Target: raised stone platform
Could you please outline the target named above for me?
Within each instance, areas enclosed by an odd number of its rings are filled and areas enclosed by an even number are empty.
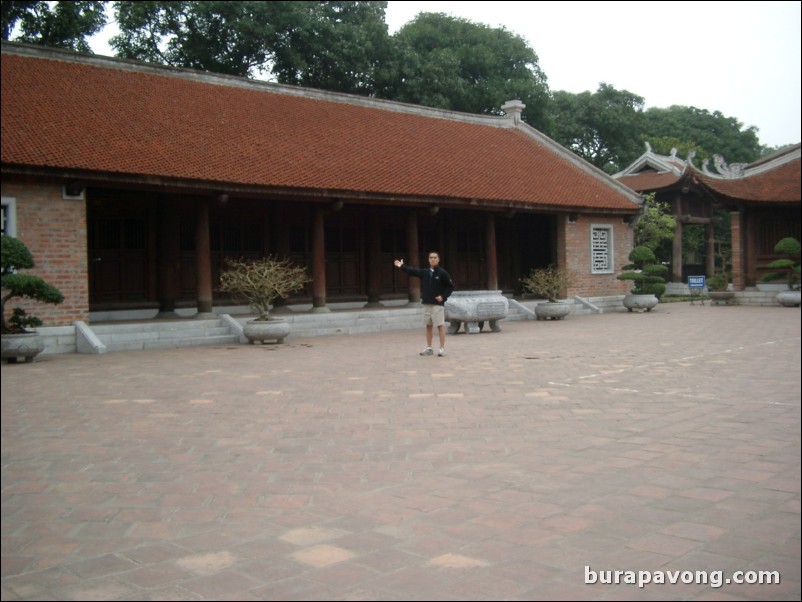
[[[445,318],[449,325],[448,334],[456,334],[462,325],[468,334],[478,334],[483,328],[485,322],[489,322],[492,332],[499,332],[501,329],[497,322],[507,317],[509,309],[509,300],[498,290],[455,291],[445,303]]]

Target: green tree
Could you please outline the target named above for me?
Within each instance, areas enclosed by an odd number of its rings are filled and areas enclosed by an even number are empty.
[[[285,2],[263,2],[115,1],[115,13],[120,33],[109,41],[119,57],[175,66],[243,76],[252,75],[268,61],[269,51],[277,42],[281,33],[277,23],[284,23],[283,27],[292,27],[294,9]]]
[[[120,57],[241,76],[270,75],[278,82],[371,96],[375,90],[380,71],[392,52],[391,42],[384,19],[386,2],[300,2],[230,1],[122,1],[114,3],[120,33],[109,42]]]
[[[41,277],[19,271],[32,269],[35,265],[32,254],[25,244],[16,238],[4,234],[0,236],[0,249],[1,280],[3,294],[0,298],[0,327],[2,334],[21,333],[28,327],[34,327],[41,326],[42,322],[38,317],[27,315],[23,308],[15,308],[10,319],[6,321],[6,303],[13,298],[28,299],[45,303],[59,304],[64,301],[63,294],[55,287],[45,282]]]
[[[501,104],[509,100],[521,100],[527,106],[522,117],[531,125],[543,129],[546,122],[549,91],[544,74],[539,67],[537,55],[523,38],[503,28],[495,28],[439,13],[422,13],[402,27],[394,36],[397,47],[395,84],[386,90],[386,95],[398,101],[470,113],[501,115]]]
[[[760,144],[757,135],[757,129],[753,126],[743,129],[743,124],[733,117],[726,117],[719,111],[711,112],[693,107],[675,105],[668,108],[650,108],[643,113],[643,127],[644,139],[651,141],[663,138],[671,138],[683,141],[696,149],[697,153],[694,162],[698,167],[705,158],[710,158],[712,153],[722,155],[727,163],[749,163],[759,158],[763,148]]]
[[[786,144],[772,147],[773,146],[762,146],[761,151],[761,158],[777,152],[784,151],[796,145],[795,143]]]
[[[622,267],[623,272],[616,276],[618,280],[630,280],[634,283],[630,292],[636,295],[653,294],[660,299],[666,289],[664,275],[668,268],[660,262],[650,247],[644,245],[640,245],[633,248],[628,257],[631,262]]]
[[[10,1],[2,0],[2,31],[3,39],[71,50],[88,53],[92,52],[87,40],[102,29],[106,23],[104,8],[105,2],[99,1]],[[13,34],[18,30],[18,35]]]
[[[665,241],[673,239],[677,220],[671,214],[671,208],[669,203],[655,201],[654,192],[646,195],[639,220],[635,223],[634,234],[635,246],[646,246],[653,251],[658,251]]]
[[[298,26],[288,29],[274,49],[273,72],[280,83],[293,84],[321,89],[369,96],[386,89],[391,76],[386,66],[393,64],[394,46],[385,21],[386,2],[363,1],[359,2],[290,2],[300,13]]]
[[[682,251],[683,263],[703,263],[701,258],[705,255],[706,247],[706,230],[704,225],[698,224],[685,224],[682,229]]]
[[[550,110],[550,128],[547,133],[556,141],[597,167],[611,174],[619,171],[642,154],[641,127],[641,111],[644,102],[643,98],[625,90],[617,90],[611,85],[601,83],[595,93],[586,92],[575,94],[563,91],[555,92]]]
[[[646,134],[642,134],[643,140],[649,142],[654,153],[667,156],[671,154],[672,150],[676,149],[676,156],[682,160],[686,160],[689,155],[693,154],[695,158],[712,156],[712,153],[694,141],[690,140],[680,140],[679,138],[671,136],[651,136]]]

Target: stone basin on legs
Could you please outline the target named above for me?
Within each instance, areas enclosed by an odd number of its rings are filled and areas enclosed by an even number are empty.
[[[500,332],[499,321],[507,317],[509,308],[509,300],[498,290],[473,290],[471,291],[455,291],[448,299],[445,304],[445,318],[449,325],[448,330],[449,334],[457,334],[462,324],[467,334],[478,334],[483,328],[485,322],[489,322],[492,332]]]

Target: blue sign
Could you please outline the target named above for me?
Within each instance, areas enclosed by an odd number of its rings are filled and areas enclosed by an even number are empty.
[[[690,289],[697,288],[704,288],[706,285],[706,278],[703,274],[702,276],[688,276],[688,286]]]

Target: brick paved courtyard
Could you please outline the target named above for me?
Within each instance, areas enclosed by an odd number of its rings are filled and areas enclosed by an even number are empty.
[[[573,316],[558,322],[502,322],[502,332],[450,336],[447,357],[419,357],[424,329],[378,334],[297,339],[280,346],[239,345],[87,355],[44,356],[37,363],[2,366],[2,600],[800,600],[800,310],[777,307],[720,307],[664,303],[650,313]],[[692,583],[633,585],[585,584],[586,571],[693,571]],[[780,584],[697,583],[700,571],[733,580],[737,572],[778,571]]]

